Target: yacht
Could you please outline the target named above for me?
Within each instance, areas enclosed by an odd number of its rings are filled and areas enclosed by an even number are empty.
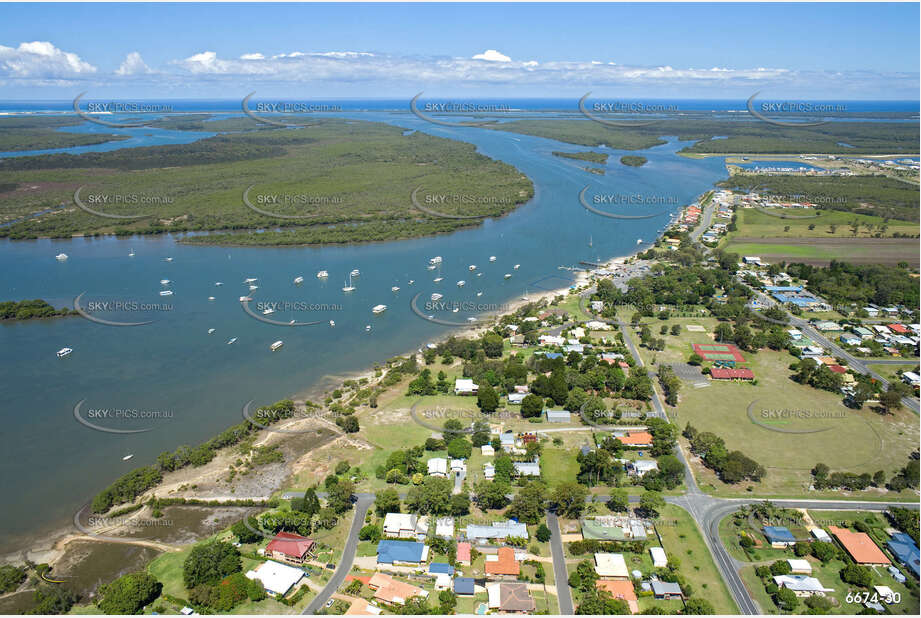
[[[319,278],[327,278],[329,275],[328,271],[324,270],[322,270],[317,273],[316,277]]]
[[[170,284],[172,282],[168,279],[161,279],[160,282],[160,284],[166,286]]]
[[[350,272],[350,276],[356,277],[361,275],[359,269],[354,269]]]
[[[173,258],[171,257],[166,257],[165,260],[167,262],[172,262],[173,260]]]
[[[368,332],[372,331],[371,330],[371,325],[366,325],[365,327],[365,331]]]
[[[642,239],[640,238],[638,238],[636,244],[638,245],[642,244]]]
[[[397,286],[392,286],[391,291],[393,292],[397,292],[401,289]]]
[[[268,308],[262,311],[263,315],[269,315],[275,312],[275,309],[271,308]]]
[[[505,279],[510,279],[512,275],[508,273],[507,272],[504,276]]]
[[[215,286],[219,287],[223,285],[223,283],[221,282],[215,282]]]
[[[433,293],[430,297],[432,301],[437,301],[444,297],[442,296],[444,295],[437,293]]]
[[[173,291],[169,290],[162,290],[164,291],[160,291],[159,294],[161,296],[169,296],[173,295]]]
[[[252,284],[248,286],[248,288],[250,291],[254,291],[259,288],[258,287],[257,285]]]
[[[515,264],[513,267],[514,270],[518,270],[520,268],[520,264]]]
[[[477,318],[475,317],[468,317],[467,320],[469,322],[476,322],[477,320]]]
[[[475,271],[477,267],[475,267],[477,266],[472,264],[467,268],[471,271]]]
[[[241,303],[244,302],[248,302],[252,301],[252,298],[249,296],[242,296],[238,298]]]
[[[426,267],[426,268],[431,271],[436,269],[436,265],[432,264],[431,264]]]
[[[489,262],[495,262],[497,258],[495,257],[497,256],[490,256],[489,258]]]
[[[299,276],[294,279],[294,284],[298,285],[303,283],[304,282],[304,278],[303,276]]]
[[[215,299],[215,297],[213,296],[209,296],[208,299],[210,301],[214,301]]]
[[[441,282],[444,278],[442,277],[438,277],[434,279],[433,282],[437,283]]]
[[[378,314],[382,313],[387,310],[387,306],[383,304],[378,304],[372,308],[372,312],[376,314]]]
[[[255,278],[248,278],[244,280],[244,284],[251,284],[257,281],[259,279]]]
[[[57,357],[61,358],[65,357],[69,355],[73,352],[73,348],[65,347],[56,352],[57,356]]]
[[[284,344],[282,340],[279,340],[271,344],[270,349],[270,350],[274,352],[281,348]]]
[[[135,255],[135,251],[132,249],[131,249],[128,255],[130,257],[134,257]]]
[[[55,258],[59,261],[65,261],[67,260],[69,256],[65,253],[61,253],[55,256]]]
[[[209,335],[214,333],[216,329],[212,328],[208,329],[208,331]]]
[[[452,313],[457,313],[459,310],[458,306],[457,308],[456,306],[452,311]]]
[[[481,291],[480,291],[476,293],[477,298],[478,297],[482,296],[483,292]]]
[[[352,284],[351,278],[352,278],[351,274],[350,274],[348,282],[348,284],[342,288],[343,293],[344,292],[350,292],[355,290],[356,289]]]
[[[429,264],[432,265],[437,265],[442,263],[442,258],[441,256],[437,256],[429,259]]]
[[[457,282],[457,286],[459,287],[463,287],[466,283],[464,280],[460,280]]]
[[[481,272],[480,272],[476,273],[477,278],[478,277],[480,277],[484,274]]]
[[[335,327],[335,322],[334,320],[330,320],[329,323],[330,327]]]
[[[234,337],[227,341],[227,344],[230,345],[236,342],[238,338]]]
[[[412,279],[411,278],[408,282],[408,285],[412,285],[414,284],[414,280]]]
[[[131,454],[128,454],[122,458],[123,461],[127,461],[131,459],[135,455]]]

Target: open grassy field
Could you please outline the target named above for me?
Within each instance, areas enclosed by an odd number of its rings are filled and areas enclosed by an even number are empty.
[[[919,264],[918,239],[834,238],[748,238],[738,236],[726,244],[723,249],[742,255],[757,255],[767,262],[800,262],[816,265],[826,265],[832,260],[846,261],[859,264],[897,264],[903,261],[916,268]]]
[[[886,221],[883,217],[832,210],[794,210],[778,208],[767,208],[763,211],[753,208],[742,208],[737,210],[737,231],[729,234],[727,238],[800,238],[804,237],[817,238],[869,238],[880,232],[885,236],[890,236],[895,233],[918,235],[918,227],[915,222],[892,219]],[[856,237],[851,226],[854,221],[859,224]],[[817,216],[807,218],[808,214]],[[788,218],[779,218],[785,214]]]

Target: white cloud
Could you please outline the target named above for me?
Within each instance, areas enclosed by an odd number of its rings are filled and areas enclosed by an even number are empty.
[[[260,53],[248,53],[240,56],[240,60],[264,60],[265,56]]]
[[[129,53],[114,74],[121,76],[127,76],[149,74],[153,72],[146,64],[139,52],[134,51]]]
[[[0,76],[22,78],[35,78],[40,79],[77,77],[95,73],[98,68],[83,60],[75,53],[62,51],[49,42],[45,41],[21,42],[17,49],[0,45]]]
[[[497,51],[498,50],[489,49],[482,53],[474,55],[472,58],[475,60],[482,60],[494,62],[511,62],[511,58]]]

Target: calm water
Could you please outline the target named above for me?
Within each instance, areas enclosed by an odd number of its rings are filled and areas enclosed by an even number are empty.
[[[151,463],[160,452],[204,440],[239,420],[245,402],[267,403],[310,389],[417,347],[451,330],[412,314],[408,303],[415,292],[442,292],[446,299],[500,304],[527,294],[569,285],[568,273],[556,267],[630,254],[637,249],[637,240],[652,241],[669,219],[619,220],[593,215],[580,205],[577,194],[588,184],[590,193],[655,196],[673,213],[726,175],[722,159],[689,160],[674,154],[685,145],[674,140],[641,153],[650,161],[640,169],[622,166],[614,149],[604,177],[583,171],[584,163],[551,156],[553,150],[576,151],[585,149],[549,140],[488,130],[438,127],[405,114],[379,112],[354,115],[473,143],[484,154],[515,166],[535,182],[535,199],[501,220],[487,221],[481,227],[442,237],[347,247],[266,249],[183,246],[168,236],[126,239],[0,242],[0,299],[43,298],[60,307],[85,291],[85,300],[119,299],[172,304],[171,311],[106,314],[107,319],[155,319],[154,325],[115,328],[75,318],[0,325],[4,435],[2,457],[4,508],[0,513],[0,549],[10,549],[27,536],[64,523],[96,492],[133,467]],[[322,320],[324,325],[289,328],[262,323],[244,314],[237,298],[247,291],[244,278],[259,278],[254,300],[340,304],[342,309],[293,314],[279,311],[275,319]],[[118,435],[93,431],[73,419],[74,405],[85,399],[84,409],[111,408],[165,411],[170,418],[97,423],[116,428],[154,428],[144,434]],[[345,295],[339,289],[351,268],[361,269],[354,294]],[[438,254],[445,258],[440,271],[427,271],[427,259]],[[160,279],[170,279],[174,296],[160,297]],[[59,360],[54,353],[64,345],[75,349],[71,356]],[[140,133],[138,145],[150,145],[161,137]],[[380,302],[389,305],[386,313],[375,317],[369,309]],[[470,312],[438,316],[463,322]],[[274,354],[268,345],[281,338],[286,345]],[[331,274],[324,283],[314,275],[323,268]],[[53,259],[61,251],[71,256],[65,263]],[[649,207],[632,207],[631,214],[645,214]],[[291,283],[298,274],[306,278],[299,288]],[[468,264],[476,264],[482,278],[468,271]]]

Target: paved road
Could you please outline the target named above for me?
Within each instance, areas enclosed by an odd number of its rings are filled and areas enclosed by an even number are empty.
[[[557,515],[549,510],[546,514],[547,524],[551,532],[550,544],[553,562],[554,575],[561,615],[574,615],[574,608],[571,593],[568,583],[568,574],[565,561],[565,556]]]
[[[690,232],[689,236],[694,242],[698,241],[700,237],[710,226],[716,206],[715,202],[712,198],[708,204],[704,209],[701,220],[696,228]]]
[[[359,531],[363,527],[366,515],[374,500],[374,494],[358,494],[354,509],[354,516],[340,561],[332,577],[323,589],[308,605],[301,614],[316,614],[339,588],[344,582],[345,578],[351,570],[359,540]]]

